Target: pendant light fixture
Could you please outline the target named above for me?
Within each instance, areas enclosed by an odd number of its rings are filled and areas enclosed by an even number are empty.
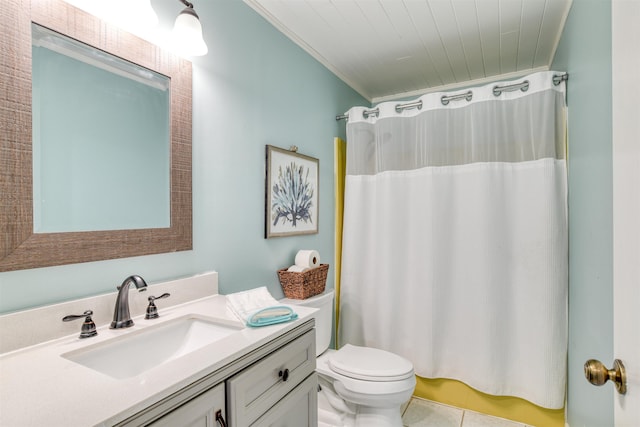
[[[172,37],[172,41],[178,51],[182,54],[189,56],[200,56],[205,55],[208,51],[207,45],[204,41],[202,34],[202,27],[198,16],[193,8],[193,4],[185,0],[178,0],[186,6],[180,13],[176,19],[173,30]]]

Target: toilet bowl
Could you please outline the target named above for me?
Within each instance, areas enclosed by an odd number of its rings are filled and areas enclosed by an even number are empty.
[[[410,361],[393,353],[379,349],[346,344],[338,350],[327,349],[330,345],[333,314],[334,290],[328,290],[323,294],[303,300],[285,299],[280,302],[293,306],[300,305],[319,309],[314,316],[316,324],[316,371],[319,375],[320,393],[318,400],[319,404],[319,426],[346,427],[354,426],[381,427],[402,427],[401,414],[401,406],[412,397],[416,382],[413,367]]]

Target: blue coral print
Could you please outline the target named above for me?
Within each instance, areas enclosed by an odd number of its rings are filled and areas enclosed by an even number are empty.
[[[314,189],[309,180],[310,169],[292,162],[284,167],[279,165],[277,183],[273,184],[272,191],[271,220],[274,227],[280,220],[283,225],[287,224],[295,228],[300,221],[307,223],[313,223],[312,213]]]

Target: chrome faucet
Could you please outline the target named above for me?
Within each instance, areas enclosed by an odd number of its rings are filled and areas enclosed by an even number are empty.
[[[146,290],[147,286],[146,282],[139,275],[133,275],[126,278],[123,282],[117,289],[119,290],[116,301],[113,320],[110,326],[111,329],[126,328],[134,325],[134,321],[130,318],[129,303],[129,288],[132,283],[135,285],[139,292]]]

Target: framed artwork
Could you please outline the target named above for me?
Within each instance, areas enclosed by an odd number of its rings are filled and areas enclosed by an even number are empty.
[[[293,146],[288,150],[268,145],[266,145],[266,184],[265,207],[265,238],[318,233],[318,223],[319,163],[318,159],[297,153],[297,147]]]

